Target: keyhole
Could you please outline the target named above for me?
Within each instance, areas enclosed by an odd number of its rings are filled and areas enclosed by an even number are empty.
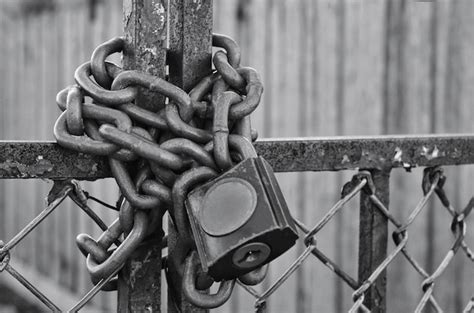
[[[243,269],[250,268],[254,268],[264,263],[268,258],[270,254],[271,250],[267,244],[259,242],[254,242],[245,245],[239,248],[234,254],[232,259],[235,266]]]
[[[242,263],[244,262],[249,263],[253,263],[258,260],[259,254],[261,254],[261,251],[259,250],[250,250],[252,251],[248,251],[238,262],[238,263]]]

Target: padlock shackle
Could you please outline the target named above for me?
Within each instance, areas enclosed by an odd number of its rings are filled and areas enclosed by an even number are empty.
[[[251,142],[246,138],[240,135],[239,135],[231,134],[233,135],[229,135],[229,143],[230,147],[234,150],[244,159],[250,158],[257,157],[257,154],[255,149]]]
[[[235,280],[225,280],[220,283],[217,293],[213,294],[201,293],[196,287],[196,282],[199,265],[196,251],[192,251],[186,258],[183,281],[183,291],[185,296],[190,303],[196,306],[206,309],[210,309],[218,307],[222,305],[230,298],[235,284]]]
[[[235,122],[233,130],[234,133],[240,135],[244,137],[251,142],[254,141],[252,135],[251,122],[250,115],[247,115],[240,119]]]
[[[176,227],[177,232],[184,241],[193,241],[189,228],[189,224],[187,215],[184,204],[188,194],[195,185],[203,183],[217,176],[217,174],[213,169],[206,167],[196,167],[184,172],[176,181],[172,189],[171,193],[173,206],[169,213]]]

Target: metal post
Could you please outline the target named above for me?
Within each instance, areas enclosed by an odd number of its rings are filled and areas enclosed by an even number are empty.
[[[359,283],[361,283],[367,279],[387,256],[388,222],[386,218],[376,207],[372,202],[366,192],[362,191],[360,201],[359,256],[359,267],[358,271]],[[386,312],[386,271],[383,271],[375,282],[366,293],[364,303],[373,313],[382,313]],[[384,170],[371,170],[372,178],[376,189],[375,194],[388,209],[389,205],[389,189],[390,169]]]
[[[200,80],[211,73],[212,33],[212,0],[193,1],[183,0],[172,0],[170,3],[170,44],[168,58],[170,81],[187,91],[188,91]],[[168,268],[169,278],[168,299],[168,312],[191,312],[195,313],[209,311],[193,306],[184,299],[181,286],[182,282],[183,257],[186,252],[180,250],[180,244],[176,232],[173,231],[173,226],[170,223],[168,241]]]
[[[124,14],[124,31],[126,38],[126,45],[123,58],[124,68],[140,70],[161,77],[165,77],[166,41],[167,31],[167,0],[123,0]],[[118,305],[118,312],[160,312],[161,300],[161,249],[162,229],[158,229],[154,234],[150,235],[146,241],[142,243],[129,259],[119,274]],[[156,112],[164,106],[164,97],[140,89],[136,100],[136,104]]]

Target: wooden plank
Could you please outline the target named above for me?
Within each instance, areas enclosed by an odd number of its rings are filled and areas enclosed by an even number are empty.
[[[341,70],[341,89],[338,93],[340,100],[338,116],[340,133],[344,135],[380,135],[383,131],[383,104],[382,99],[383,69],[384,62],[383,55],[384,6],[386,2],[368,1],[345,1],[344,6],[340,11],[342,21],[340,27],[344,29],[340,38],[345,40],[340,47],[345,66]],[[347,204],[344,212],[336,216],[337,228],[342,230],[338,236],[340,241],[336,242],[338,249],[338,262],[349,274],[358,272],[359,282],[364,281],[377,267],[385,258],[387,253],[387,226],[386,219],[375,208],[371,206],[366,194],[361,194],[359,211],[356,199]],[[385,312],[386,286],[386,273],[383,272],[372,288],[366,292],[366,305],[376,312]],[[379,171],[374,171],[374,181],[381,183],[377,187],[381,197],[388,203],[388,175],[383,169],[379,179]],[[339,289],[338,295],[344,299],[340,310],[345,310],[352,306],[351,295],[353,291],[344,283],[340,280],[342,285]],[[347,173],[341,176],[339,187],[349,181],[354,173]],[[358,269],[356,258],[359,253]]]
[[[55,29],[51,25],[54,20],[49,14],[43,14],[38,17],[38,23],[37,27],[38,33],[38,43],[36,53],[38,58],[37,63],[37,67],[35,71],[36,78],[39,83],[39,95],[37,98],[40,104],[36,106],[37,110],[36,115],[37,119],[35,132],[37,133],[39,139],[51,139],[49,135],[50,131],[47,121],[51,118],[49,116],[51,110],[47,96],[51,83],[57,79],[55,75],[49,75],[47,63],[49,58],[57,61],[54,54],[56,50],[51,48],[51,38],[55,38]],[[51,277],[55,277],[53,273],[56,268],[52,265],[59,259],[54,257],[54,244],[51,243],[52,230],[54,229],[54,217],[44,221],[42,227],[38,229],[35,238],[35,247],[37,247],[35,253],[37,268],[42,268],[44,273]],[[47,193],[47,184],[37,182],[36,199],[44,198]],[[50,27],[48,29],[48,20]],[[50,32],[46,32],[47,28]]]
[[[468,131],[474,129],[473,121],[474,119],[474,109],[472,105],[472,100],[474,96],[474,90],[468,87],[472,84],[474,77],[474,69],[469,64],[469,60],[474,54],[474,32],[471,26],[474,22],[473,3],[469,1],[464,1],[459,4],[458,12],[462,17],[452,16],[451,21],[454,28],[457,24],[456,21],[460,20],[459,39],[461,46],[460,56],[461,62],[462,76],[460,80],[463,86],[460,93],[459,114],[456,120],[452,120],[452,127],[460,131]],[[472,268],[472,263],[462,252],[461,255],[452,266],[454,269],[453,281],[447,283],[456,286],[453,292],[454,304],[453,311],[461,311],[467,304],[469,299],[472,295],[472,282],[474,279]],[[458,182],[454,187],[458,189],[458,198],[455,203],[457,209],[460,210],[464,208],[474,194],[471,182],[474,175],[474,166],[467,166],[459,169],[455,175],[448,173],[450,181],[456,177]],[[466,242],[469,242],[472,250],[474,246],[474,231],[468,231],[466,237]],[[471,230],[474,226],[472,216],[468,224]],[[449,102],[444,102],[446,111],[449,110]],[[447,57],[443,60],[449,60]]]
[[[69,20],[66,7],[65,3],[59,3],[57,14],[54,14],[54,21],[56,25],[55,31],[50,30],[50,34],[52,37],[52,50],[59,51],[55,59],[56,69],[56,78],[57,80],[55,86],[51,86],[50,94],[55,96],[62,86],[63,87],[72,82],[66,80],[65,68],[67,51],[64,46],[67,41],[67,33],[68,29],[67,25],[71,25],[65,21],[70,21]],[[53,240],[51,245],[53,260],[51,260],[52,279],[59,284],[61,279],[62,255],[63,243],[58,240]],[[65,230],[64,223],[65,218],[64,214],[55,214],[50,217],[53,221],[53,226],[50,233],[56,238],[62,238]],[[54,103],[49,102],[48,109],[49,113],[54,115],[53,119],[57,118],[59,111]],[[49,57],[45,61],[45,67],[49,67],[52,61]],[[45,79],[50,74],[44,73]]]
[[[67,239],[65,244],[61,244],[67,253],[63,275],[67,277],[66,285],[70,291],[77,292],[78,288],[79,268],[84,266],[83,258],[76,245],[75,238],[81,231],[79,223],[80,217],[80,209],[71,201],[67,201],[63,210],[64,218],[63,222],[68,226],[67,234],[63,234]],[[89,59],[91,52],[87,52],[88,35],[85,30],[85,24],[88,23],[88,17],[89,13],[86,5],[78,5],[77,3],[66,7],[70,12],[71,24],[67,26],[70,29],[69,46],[72,50],[68,60],[70,63],[67,65],[74,69],[85,61]],[[73,70],[65,74],[69,81],[73,81]],[[80,259],[82,262],[78,263]]]
[[[239,41],[240,44],[238,27],[239,19],[239,0],[229,0],[224,2],[220,1],[213,1],[214,10],[213,13],[213,31],[219,33],[227,35]]]
[[[9,19],[8,28],[5,29],[8,33],[6,45],[8,53],[10,62],[7,63],[7,70],[2,73],[2,81],[5,74],[12,79],[4,79],[6,88],[5,101],[2,105],[5,109],[5,117],[2,123],[5,131],[3,135],[7,138],[12,138],[12,129],[11,125],[14,111],[12,102],[15,97],[16,90],[13,87],[16,63],[18,57],[18,53],[16,53],[17,30],[16,23],[11,19]],[[14,216],[17,213],[8,208],[12,207],[14,187],[12,183],[8,182],[5,185],[5,195],[11,195],[4,198],[5,218],[3,224],[5,231],[5,236],[2,240],[6,241],[14,236],[15,229]]]
[[[296,3],[297,17],[300,21],[299,37],[298,56],[298,86],[297,91],[300,96],[300,107],[298,115],[299,136],[307,136],[313,133],[320,133],[317,128],[319,123],[314,123],[313,106],[319,107],[322,104],[316,100],[318,93],[313,91],[317,85],[313,69],[317,64],[317,58],[318,54],[313,50],[317,38],[316,11],[317,2],[309,0],[307,1],[301,1]],[[315,284],[319,277],[318,269],[322,269],[315,258],[310,257],[294,275],[296,279],[295,298],[294,312],[308,312],[316,310],[330,312],[328,308],[324,309],[316,306],[319,301],[315,299],[317,296],[314,291]],[[295,213],[300,221],[304,221],[307,225],[311,225],[316,222],[315,214],[310,207],[317,203],[321,203],[321,197],[314,192],[321,184],[315,178],[316,175],[312,173],[299,173],[297,180],[297,188],[298,192],[296,206],[299,210]],[[333,288],[321,288],[321,293],[324,297],[331,298],[331,292]],[[297,248],[298,255],[303,251],[304,247],[300,242]]]
[[[275,11],[272,22],[274,41],[272,52],[268,51],[268,57],[272,58],[271,64],[275,79],[266,83],[276,87],[272,92],[272,98],[281,100],[268,103],[271,111],[265,116],[271,116],[269,137],[292,136],[300,136],[298,122],[301,105],[299,93],[293,91],[298,89],[299,79],[298,67],[299,63],[299,49],[288,49],[289,46],[299,47],[301,36],[297,36],[299,29],[298,6],[296,1],[274,1]],[[296,308],[296,276],[292,275],[285,283],[283,287],[277,290],[269,300],[266,307],[267,312],[278,310],[285,312],[294,312]],[[300,215],[298,204],[298,173],[286,173],[284,174],[277,174],[277,178],[291,212],[297,216]],[[300,250],[297,245],[269,265],[269,269],[266,287],[275,282],[297,257]],[[292,102],[296,105],[288,105]]]
[[[27,49],[29,56],[26,63],[28,69],[27,74],[30,78],[25,82],[29,85],[29,90],[27,95],[28,99],[39,99],[39,105],[33,107],[29,106],[25,112],[29,113],[27,118],[24,120],[25,124],[29,124],[29,133],[25,134],[25,138],[30,138],[34,140],[39,139],[43,139],[41,135],[44,122],[42,118],[42,109],[44,106],[41,101],[43,97],[44,91],[41,84],[42,65],[41,60],[40,48],[43,43],[44,39],[41,33],[41,21],[42,15],[32,16],[28,31],[28,42]],[[29,205],[31,209],[28,221],[32,220],[44,207],[44,201],[45,193],[42,192],[42,182],[33,180],[30,184],[23,185],[23,189],[31,196],[25,205]],[[43,224],[37,229],[38,233],[28,239],[31,245],[31,259],[28,260],[29,264],[36,264],[39,269],[36,250],[43,248],[47,251],[48,240],[44,241],[38,245],[38,237],[41,236],[41,232],[47,231],[47,226],[48,222]],[[50,269],[47,263],[42,268],[42,273],[48,274]]]
[[[432,118],[433,130],[437,132],[462,131],[473,128],[472,124],[467,121],[473,117],[472,108],[469,104],[472,94],[468,86],[472,80],[473,72],[469,65],[469,56],[472,56],[474,34],[470,26],[474,19],[472,12],[473,6],[469,1],[451,2],[449,8],[440,4],[436,6],[437,10],[445,20],[445,32],[440,34],[445,36],[444,45],[438,48],[440,55],[438,61],[444,63],[444,72],[438,73],[438,82],[436,90],[445,91],[436,93],[436,113]],[[435,291],[437,297],[446,311],[462,311],[470,297],[468,290],[472,293],[472,264],[462,252],[453,261],[442,278],[437,280]],[[455,169],[445,169],[447,180],[445,187],[447,193],[454,207],[458,210],[462,210],[473,195],[473,190],[469,187],[473,172],[472,166]],[[434,230],[435,236],[433,266],[437,266],[451,244],[453,240],[452,236],[437,230],[446,229],[451,219],[441,207],[440,203],[436,199],[433,206],[435,214]]]
[[[411,78],[405,74],[408,68],[405,50],[409,35],[409,23],[407,19],[406,3],[398,3],[392,2],[387,5],[386,14],[387,18],[385,40],[385,65],[384,98],[385,108],[384,117],[385,133],[395,133],[411,131],[412,124],[406,119],[410,107],[407,103],[406,89],[409,84],[406,80]],[[406,275],[410,270],[408,263],[403,258],[398,258],[388,270],[389,280],[389,290],[393,296],[397,294],[397,298],[391,296],[387,301],[389,306],[399,306],[401,310],[412,311],[417,294],[411,291],[412,286],[419,285],[419,279],[414,275]],[[404,197],[396,196],[401,194],[412,193],[411,190],[419,190],[419,174],[408,179],[407,174],[402,172],[393,172],[391,181],[393,189],[391,203],[393,213],[398,219],[403,220],[408,216],[408,212],[401,212],[400,208],[411,207],[417,202],[410,196]],[[414,233],[410,231],[410,237],[417,237]],[[406,299],[403,302],[397,299]],[[392,242],[389,247],[393,247]]]
[[[109,20],[100,14],[100,8],[104,6],[105,2],[85,2],[77,9],[81,11],[80,18],[81,22],[79,23],[80,27],[76,27],[79,37],[79,42],[77,58],[78,65],[89,60],[94,49],[101,41],[96,37],[103,37],[102,41],[109,39],[103,36],[99,29],[94,26],[107,24]],[[81,292],[88,290],[93,286],[86,265],[86,260],[78,250],[76,246],[73,256],[71,267],[77,272],[77,284],[76,288]],[[99,232],[97,232],[95,223],[77,207],[73,204],[72,210],[77,211],[76,215],[77,221],[77,230],[73,234],[74,238],[80,233],[86,233],[97,239],[99,236]],[[103,180],[88,184],[82,184],[82,188],[95,195],[107,195],[108,193],[104,192],[102,189]],[[113,310],[116,306],[103,307],[104,297],[109,292],[101,292],[90,301],[103,309]],[[91,202],[88,202],[92,209],[102,217],[101,210]],[[116,17],[116,15],[109,12],[109,15]],[[73,77],[72,72],[67,75]]]
[[[338,39],[335,1],[308,1],[307,4],[311,4],[309,8],[304,7],[300,8],[307,14],[312,10],[313,14],[307,33],[311,40],[307,58],[313,62],[306,70],[310,76],[306,86],[306,123],[308,128],[307,133],[302,135],[334,136],[338,134],[337,111],[336,100],[337,88],[336,71],[339,61],[335,52]],[[310,302],[301,306],[309,305],[309,311],[338,312],[338,307],[342,304],[336,290],[339,279],[315,258],[311,257],[312,259],[307,261],[309,272],[305,271],[303,281]],[[337,200],[338,193],[337,174],[329,173],[310,173],[304,195],[300,197],[307,197],[303,221],[310,227],[314,226]],[[318,248],[334,260],[336,256],[337,247],[334,243],[338,233],[337,223],[333,220],[317,235]],[[324,288],[319,288],[321,280],[327,282]]]
[[[0,45],[0,55],[9,55],[9,39],[7,35],[7,28],[10,21],[5,12],[4,4],[2,1],[0,4],[0,41],[5,44]],[[6,221],[5,204],[5,182],[0,182],[0,223]],[[6,111],[5,105],[7,98],[7,91],[5,82],[4,84],[0,84],[0,116],[5,117],[7,109]],[[0,62],[0,78],[3,82],[8,72],[8,65],[4,62]],[[0,138],[5,138],[5,126],[3,122],[0,125]],[[6,238],[6,231],[5,227],[0,227],[0,238]]]
[[[393,21],[396,25],[392,32],[398,42],[393,42],[394,54],[390,55],[394,78],[393,83],[398,85],[393,90],[393,98],[388,99],[392,104],[392,110],[387,112],[389,131],[393,133],[431,133],[430,111],[437,105],[430,92],[434,87],[431,75],[432,53],[431,31],[433,31],[431,5],[427,3],[406,3],[404,4],[392,4],[392,12]],[[407,261],[403,258],[398,258],[390,269],[389,281],[394,278],[391,287],[394,294],[406,300],[397,302],[396,297],[392,297],[389,306],[398,305],[403,310],[412,311],[421,297],[421,288],[411,289],[421,283],[422,279],[419,275],[411,275],[413,271]],[[395,215],[400,221],[405,221],[422,195],[421,188],[421,182],[422,172],[415,170],[412,174],[397,172],[393,172],[393,200],[392,207],[396,208]],[[430,223],[430,215],[434,208],[427,207],[411,227],[409,233],[410,241],[426,241],[428,251],[434,242],[431,238],[425,237],[424,230]],[[426,258],[423,250],[408,247],[409,251],[419,260],[426,265]],[[399,103],[398,107],[392,103]]]
[[[336,37],[334,53],[337,60],[335,68],[335,82],[336,86],[334,107],[335,105],[335,113],[336,133],[339,135],[345,134],[345,103],[347,88],[346,74],[347,68],[351,63],[347,58],[348,54],[347,47],[350,46],[347,39],[350,36],[348,26],[347,16],[348,6],[347,1],[335,1],[335,18],[336,26],[334,33]],[[335,262],[342,266],[350,266],[354,263],[350,261],[350,254],[347,260],[346,250],[347,246],[345,245],[347,238],[352,242],[352,238],[348,237],[347,233],[339,231],[335,233]],[[347,290],[344,283],[340,279],[336,279],[335,284],[335,291],[338,298],[343,299],[335,302],[335,311],[342,311],[350,305],[347,295]],[[344,214],[338,214],[335,218],[336,229],[344,229],[347,227],[345,219],[346,214],[352,214],[347,212]],[[348,174],[339,174],[334,185],[343,185],[348,178]],[[349,225],[353,223],[349,222]]]
[[[15,100],[19,101],[19,105],[14,106],[14,114],[16,122],[10,126],[12,126],[16,138],[26,138],[29,134],[29,128],[26,124],[28,123],[27,119],[30,114],[26,101],[28,100],[27,96],[32,85],[27,84],[29,76],[27,64],[26,64],[28,57],[28,30],[27,32],[28,22],[26,18],[22,18],[17,25],[19,29],[17,46],[19,57],[16,69],[18,81],[24,83],[23,88],[12,87],[16,89],[16,95]],[[16,192],[13,194],[14,204],[13,202],[14,207],[20,204],[26,203],[23,212],[16,212],[15,228],[18,230],[22,228],[28,222],[28,218],[32,209],[30,204],[31,198],[27,199],[23,203],[23,197],[20,193]],[[27,263],[28,250],[29,246],[23,242],[17,249],[16,256]],[[28,187],[17,182],[15,182],[17,190],[24,189],[28,192]],[[23,125],[24,125],[20,130],[16,129],[17,125]]]

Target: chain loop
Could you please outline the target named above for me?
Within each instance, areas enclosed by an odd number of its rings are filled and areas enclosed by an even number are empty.
[[[91,60],[78,67],[74,75],[76,84],[61,90],[56,97],[57,106],[63,111],[55,123],[54,134],[60,145],[80,152],[108,156],[111,171],[119,187],[121,194],[118,219],[108,227],[103,225],[104,232],[97,241],[87,234],[80,234],[75,241],[86,258],[87,267],[93,283],[103,290],[114,290],[117,285],[116,279],[110,280],[145,237],[160,228],[163,215],[168,210],[178,234],[182,259],[172,261],[186,263],[184,292],[190,302],[202,307],[215,307],[224,303],[231,294],[235,281],[222,281],[216,295],[205,295],[198,291],[209,288],[214,281],[199,266],[185,206],[188,193],[195,187],[216,177],[220,171],[228,170],[237,162],[257,155],[251,141],[256,139],[256,132],[251,129],[250,114],[255,110],[260,100],[263,90],[260,78],[254,69],[240,66],[240,49],[233,39],[223,35],[213,34],[213,44],[225,50],[216,52],[213,58],[216,71],[199,82],[188,94],[183,90],[165,80],[150,74],[133,70],[125,70],[105,60],[111,54],[123,51],[126,42],[123,37],[114,38],[98,46],[92,54]],[[134,103],[140,87],[167,97],[169,101],[155,113]],[[240,277],[242,284],[255,285],[264,279],[267,270],[265,266]],[[94,104],[86,104],[86,97],[91,97]],[[135,164],[124,163],[138,160]],[[111,248],[115,242],[117,248]],[[138,174],[130,175],[135,170]]]
[[[139,194],[136,190],[134,182],[130,176],[124,163],[118,160],[111,158],[109,161],[109,165],[111,169],[113,175],[116,180],[121,192],[130,203],[132,206],[137,207],[143,209],[151,209],[155,208],[160,204],[159,199],[152,196]]]
[[[233,92],[223,92],[218,95],[215,100],[213,98],[214,116],[212,129],[213,133],[213,140],[214,146],[213,148],[215,161],[221,170],[226,170],[232,167],[233,165],[230,154],[228,139],[229,135],[228,120],[228,114],[231,106],[241,100],[240,96]]]
[[[196,286],[196,281],[199,264],[196,252],[192,251],[186,259],[184,272],[183,287],[183,291],[189,302],[198,307],[209,309],[218,307],[225,303],[230,298],[235,284],[235,280],[222,281],[216,294],[207,294],[199,291]]]
[[[92,278],[98,280],[105,279],[118,269],[123,266],[126,260],[142,241],[145,237],[147,230],[148,221],[147,214],[143,211],[139,210],[135,212],[134,223],[132,230],[120,245],[113,252],[108,259],[101,263],[96,262],[89,254],[87,258],[87,268]]]
[[[237,68],[240,66],[241,54],[240,48],[238,45],[232,38],[225,35],[221,34],[214,33],[212,37],[212,45],[216,47],[220,47],[225,49],[228,55],[229,62],[232,67]]]
[[[112,81],[112,77],[109,76],[107,69],[105,60],[111,54],[123,51],[125,45],[125,41],[124,37],[115,37],[105,42],[100,45],[93,51],[90,62],[91,72],[96,82],[102,87],[107,89],[111,87]]]
[[[213,59],[213,63],[216,69],[221,75],[224,81],[228,84],[233,88],[237,90],[241,90],[244,87],[246,82],[244,78],[238,73],[236,69],[229,64],[228,58],[226,53],[222,51],[215,52]]]
[[[84,98],[81,89],[77,86],[72,86],[69,90],[67,95],[66,112],[67,127],[71,135],[81,136],[84,132],[84,123],[82,117],[82,105]]]
[[[79,66],[75,72],[74,77],[77,84],[83,89],[85,93],[99,103],[104,105],[115,106],[131,102],[135,99],[137,92],[136,88],[130,87],[125,88],[120,90],[114,90],[114,91],[106,89],[98,85],[90,77],[92,74],[90,61],[83,64],[84,65]]]

